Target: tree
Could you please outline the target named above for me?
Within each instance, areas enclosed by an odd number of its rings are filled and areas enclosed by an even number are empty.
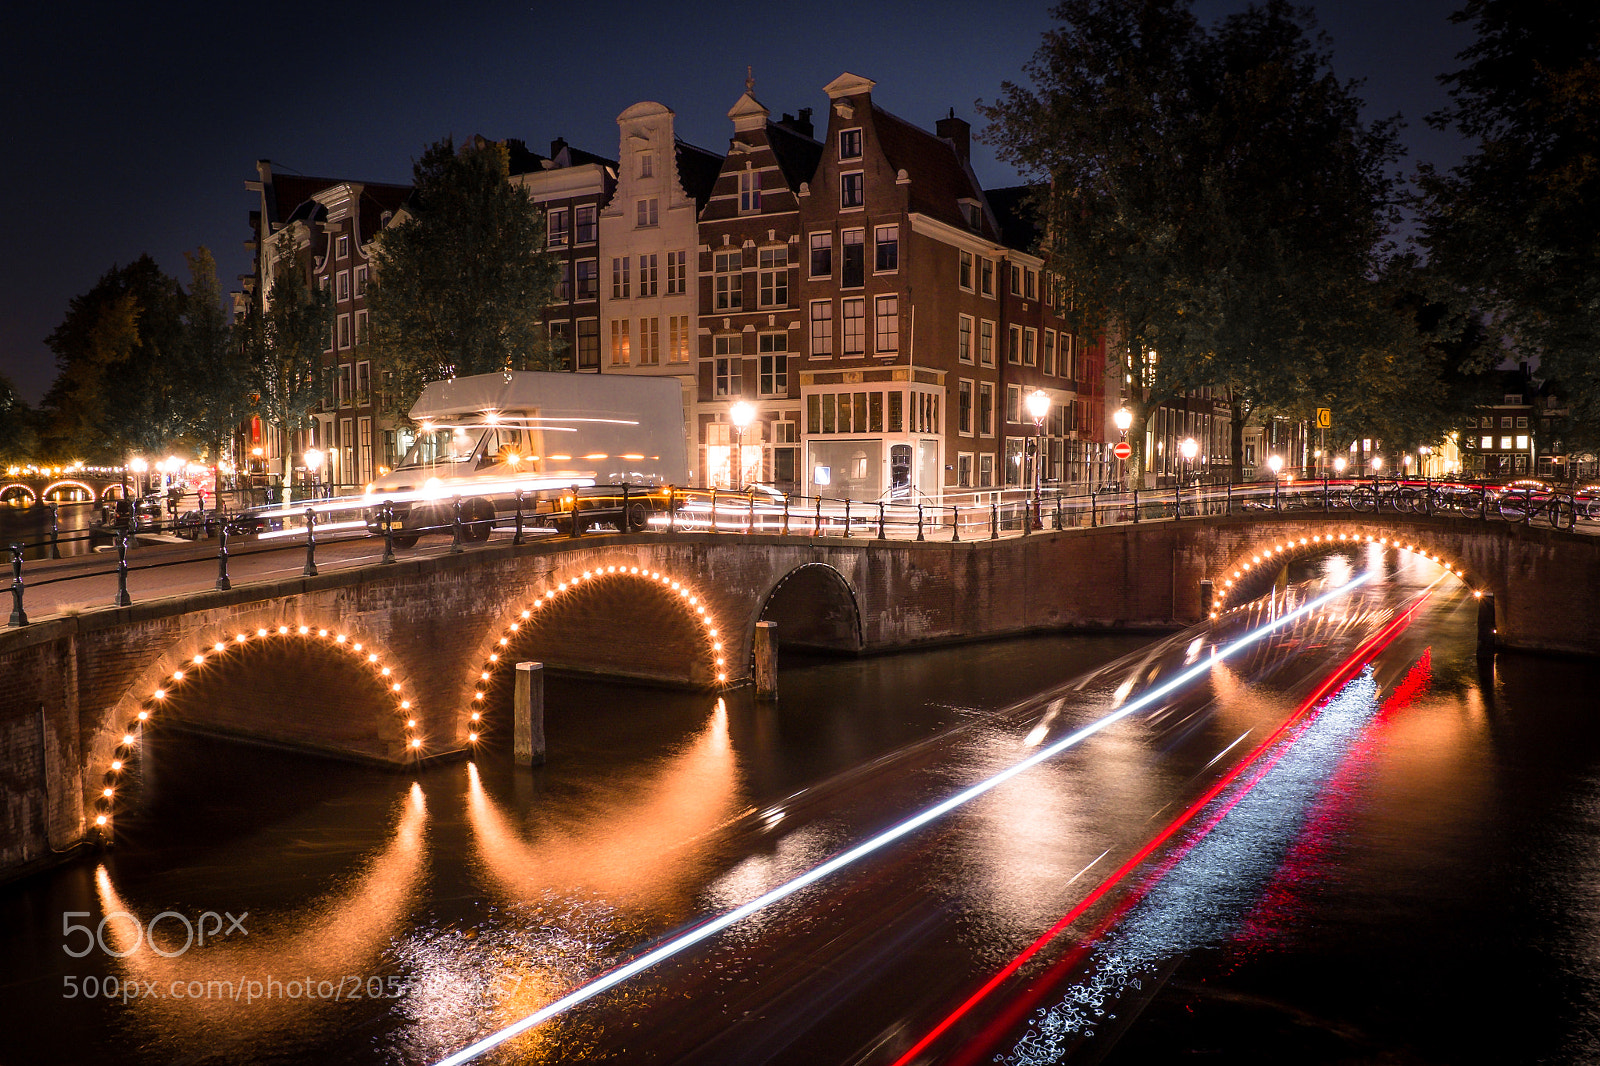
[[[36,458],[37,439],[34,423],[34,414],[19,394],[13,382],[4,375],[0,375],[0,461],[26,460]]]
[[[1225,386],[1233,399],[1236,477],[1244,424],[1269,409],[1303,416],[1355,362],[1362,338],[1381,330],[1387,311],[1375,282],[1392,216],[1393,180],[1386,170],[1398,155],[1393,122],[1363,123],[1353,87],[1334,78],[1307,14],[1274,0],[1225,18],[1211,31],[1198,25],[1186,0],[1066,0],[1053,12],[1063,27],[1051,31],[1028,69],[1039,91],[1006,85],[986,136],[1019,168],[1042,179],[1043,253],[1074,301],[1068,316],[1080,332],[1112,336],[1134,388],[1130,404],[1138,431],[1157,404],[1200,386]],[[1135,472],[1143,469],[1143,432],[1135,432]]]
[[[1474,152],[1447,173],[1424,167],[1419,180],[1424,222],[1422,240],[1433,265],[1454,283],[1457,297],[1486,319],[1491,336],[1507,343],[1486,347],[1483,364],[1514,351],[1523,361],[1537,361],[1540,375],[1560,381],[1571,414],[1562,435],[1570,447],[1600,447],[1600,154],[1600,7],[1575,0],[1470,0],[1453,21],[1475,24],[1478,39],[1459,56],[1466,66],[1440,79],[1450,87],[1451,104],[1428,119],[1438,129],[1452,128],[1478,143]]]
[[[291,249],[284,249],[274,262],[265,310],[253,303],[241,328],[240,346],[249,369],[249,380],[264,419],[286,435],[308,426],[311,413],[328,393],[327,371],[323,358],[333,326],[333,306],[330,293],[312,285]]]
[[[189,372],[187,393],[192,435],[206,446],[213,468],[221,460],[223,444],[247,414],[251,382],[249,364],[225,316],[213,258],[204,246],[185,256],[192,276],[184,314],[185,362]]]
[[[558,267],[545,249],[543,214],[522,190],[508,183],[506,146],[481,140],[458,151],[448,138],[431,146],[414,166],[415,189],[406,216],[381,234],[367,296],[373,345],[393,370],[401,410],[407,409],[429,380],[509,369],[561,369],[560,353],[553,353],[542,316],[553,297]]]

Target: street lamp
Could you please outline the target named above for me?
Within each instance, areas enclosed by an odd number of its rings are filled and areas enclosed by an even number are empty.
[[[1042,526],[1040,507],[1042,454],[1042,428],[1052,403],[1051,397],[1042,390],[1036,389],[1025,398],[1025,406],[1035,425],[1033,477],[1033,491],[1032,520],[1035,526]]]
[[[1334,471],[1336,476],[1342,476],[1347,464],[1345,457],[1343,455],[1334,457],[1333,464]]]
[[[1187,484],[1190,477],[1193,462],[1198,452],[1198,442],[1192,438],[1185,438],[1179,445],[1180,453],[1184,461],[1184,479]]]
[[[1126,444],[1127,434],[1132,422],[1132,413],[1125,407],[1120,407],[1112,414],[1113,422],[1121,435],[1121,442]],[[1126,460],[1119,460],[1119,471],[1118,486],[1120,490],[1126,467],[1121,465]]]
[[[1283,465],[1283,459],[1279,456],[1274,454],[1268,457],[1267,464],[1276,482]]]
[[[304,453],[304,459],[307,470],[308,476],[314,486],[320,486],[320,471],[326,455],[320,450],[312,447]],[[320,496],[320,491],[314,488],[310,494],[314,497]]]
[[[730,488],[739,489],[744,479],[742,465],[742,439],[744,431],[754,418],[755,410],[750,404],[741,400],[732,405],[729,411],[729,418],[736,431],[735,476],[730,482]]]

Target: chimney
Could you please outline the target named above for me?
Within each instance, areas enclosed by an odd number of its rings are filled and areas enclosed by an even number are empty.
[[[812,108],[799,109],[798,116],[784,113],[780,121],[776,124],[808,138],[814,139],[814,128],[811,121]]]
[[[970,151],[970,126],[968,122],[955,116],[951,107],[948,116],[937,121],[935,130],[938,137],[951,141],[959,158],[964,162],[969,161]]]

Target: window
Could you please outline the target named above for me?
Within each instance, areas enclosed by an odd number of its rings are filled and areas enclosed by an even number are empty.
[[[1049,375],[1055,375],[1055,354],[1056,332],[1052,330],[1046,330],[1043,335],[1043,343],[1041,353],[1040,364],[1042,373]]]
[[[864,203],[864,178],[861,171],[845,173],[840,175],[840,205],[842,209],[861,208]]]
[[[612,258],[612,299],[625,299],[630,297],[630,258],[625,256]]]
[[[974,398],[974,381],[967,379],[961,379],[958,383],[958,432],[964,435],[971,435],[973,430]]]
[[[655,254],[639,255],[638,292],[639,297],[652,297],[657,295],[658,285],[658,256]]]
[[[993,453],[986,453],[979,456],[979,487],[985,488],[994,486],[993,470],[994,458]]]
[[[643,366],[652,366],[660,364],[660,330],[658,317],[640,318],[638,336],[639,364]]]
[[[965,251],[959,251],[958,279],[961,289],[968,291],[973,291],[973,256],[971,252]]]
[[[961,205],[962,214],[967,225],[972,229],[977,230],[981,228],[981,210],[979,205],[976,201],[968,200],[962,200]]]
[[[875,340],[875,350],[878,355],[892,354],[898,351],[899,330],[898,303],[898,295],[883,295],[875,298],[874,316],[876,335]]]
[[[350,314],[339,315],[337,320],[338,342],[338,348],[345,349],[351,347],[352,335]]]
[[[863,355],[865,351],[865,301],[861,297],[841,300],[841,312],[843,331],[843,343],[842,354],[846,356]]]
[[[1512,447],[1512,436],[1501,436],[1499,439],[1499,446],[1501,450],[1510,450]]]
[[[1006,437],[1004,447],[1004,477],[1006,485],[1019,485],[1022,480],[1022,467],[1024,455],[1024,439],[1019,437]]]
[[[1491,449],[1493,446],[1493,438],[1490,436],[1483,436],[1481,439],[1481,447],[1484,449]]]
[[[653,227],[658,225],[658,198],[646,198],[636,201],[636,227]]]
[[[978,387],[978,397],[977,418],[979,433],[984,436],[994,436],[994,384],[986,382],[981,382]]]
[[[1077,369],[1072,335],[1063,331],[1060,335],[1060,347],[1059,356],[1061,375],[1070,379],[1078,380],[1076,376]]]
[[[351,277],[349,271],[339,271],[336,276],[336,301],[343,302],[351,299]]]
[[[352,403],[352,364],[345,363],[338,366],[334,380],[335,398],[338,407],[349,407]]]
[[[1026,328],[1023,334],[1022,349],[1022,361],[1025,366],[1037,366],[1037,330],[1033,328]]]
[[[598,299],[599,292],[598,259],[585,259],[577,261],[576,268],[577,283],[576,288],[576,298],[581,301]]]
[[[1013,263],[1010,266],[1010,291],[1012,295],[1021,297],[1023,289],[1022,281],[1023,269],[1019,264]]]
[[[354,274],[354,295],[357,297],[362,297],[366,294],[368,275],[368,268],[365,264],[356,268]]]
[[[599,369],[599,330],[597,317],[577,320],[577,368],[582,369]]]
[[[715,395],[719,397],[742,395],[743,362],[742,357],[742,336],[735,334],[714,337],[714,383]]]
[[[994,347],[994,336],[995,322],[984,320],[980,322],[979,341],[979,366],[993,367],[995,362]]]
[[[364,309],[356,311],[355,318],[355,344],[359,346],[368,342],[368,312]]]
[[[1517,416],[1515,426],[1519,429],[1523,429],[1527,428],[1528,421],[1526,416]]]
[[[787,333],[764,333],[759,336],[759,393],[766,396],[783,395],[788,392],[787,369]]]
[[[1012,384],[1006,386],[1006,399],[1005,420],[1009,425],[1022,422],[1021,405],[1021,385]]]
[[[610,364],[614,366],[628,365],[631,361],[630,326],[630,319],[614,319],[611,323],[611,331]]]
[[[341,235],[336,238],[336,258],[342,260],[349,257],[349,239],[348,235]]]
[[[759,272],[758,277],[758,305],[762,307],[782,307],[788,305],[788,247],[782,246],[774,248],[763,248],[758,251]]]
[[[637,154],[637,176],[641,178],[648,178],[653,176],[653,167],[654,155],[653,151],[642,151]]]
[[[576,240],[577,244],[594,243],[598,238],[597,208],[593,205],[586,205],[575,208]]]
[[[851,229],[842,231],[841,237],[842,251],[842,270],[841,283],[843,287],[860,287],[864,285],[864,229]]]
[[[573,352],[573,330],[571,321],[554,321],[549,323],[551,348],[553,352],[559,353],[564,359]],[[392,389],[386,388],[385,397],[386,404],[392,393]],[[390,376],[390,372],[385,371],[386,381]]]
[[[1529,436],[1524,434],[1520,434],[1516,436],[1516,448],[1520,450],[1526,450],[1529,446]]]
[[[683,315],[669,316],[668,360],[675,363],[686,362],[688,358],[689,322],[691,316]]]
[[[742,251],[737,251],[717,252],[714,257],[714,306],[716,310],[736,310],[742,308]]]
[[[829,278],[832,273],[832,233],[813,233],[810,237],[810,278]]]
[[[812,357],[825,357],[832,355],[832,314],[833,306],[831,300],[817,300],[810,304],[810,353]]]
[[[1022,330],[1020,326],[1013,325],[1008,328],[1007,363],[1021,365],[1021,352]]]
[[[991,297],[995,295],[994,280],[994,273],[995,265],[993,260],[986,258],[982,258],[979,263],[980,269],[980,291],[982,295]]]
[[[667,252],[667,295],[682,295],[686,293],[686,251],[680,250]]]
[[[355,405],[359,407],[367,406],[370,402],[371,366],[370,361],[360,361],[355,364]]]
[[[1025,270],[1024,279],[1024,295],[1025,299],[1032,300],[1037,298],[1037,285],[1038,275],[1036,271],[1030,268]]]
[[[862,157],[862,132],[860,128],[841,130],[839,136],[839,159],[854,159]]]
[[[904,394],[898,391],[888,393],[888,432],[901,432],[903,428],[904,410]]]
[[[971,364],[973,360],[973,352],[972,348],[974,320],[970,316],[960,315],[958,319],[958,358],[960,362]]]
[[[571,262],[562,259],[558,264],[557,281],[555,291],[555,296],[558,301],[564,303],[570,301],[572,295],[571,280]]]
[[[761,211],[761,181],[760,172],[753,169],[747,169],[739,173],[739,207],[740,213],[754,213]]]
[[[548,215],[547,240],[550,246],[564,246],[568,243],[570,215],[566,208],[551,210]]]
[[[1500,427],[1503,429],[1508,429],[1512,427],[1513,421],[1510,416],[1502,416],[1500,420]]]
[[[878,226],[875,231],[875,247],[876,253],[875,272],[882,273],[895,272],[898,266],[898,226],[894,225]]]
[[[973,457],[971,453],[959,453],[957,461],[957,486],[964,488],[972,486],[973,464]]]

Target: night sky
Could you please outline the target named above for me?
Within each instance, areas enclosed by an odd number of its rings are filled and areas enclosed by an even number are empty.
[[[995,100],[1003,80],[1017,80],[1049,22],[1047,5],[1036,0],[822,5],[573,3],[362,4],[285,2],[251,5],[155,1],[149,4],[15,4],[9,12],[0,57],[8,158],[0,170],[0,370],[36,405],[56,373],[44,339],[64,316],[68,302],[111,268],[149,252],[168,273],[188,283],[183,251],[211,247],[225,293],[249,267],[247,215],[256,201],[244,188],[258,158],[271,158],[277,172],[404,184],[422,148],[446,135],[520,138],[542,153],[558,135],[589,151],[615,157],[618,113],[639,100],[658,100],[675,110],[680,138],[723,152],[731,129],[725,113],[743,91],[747,63],[754,68],[756,97],[775,113],[825,109],[823,86],[844,70],[877,80],[876,103],[927,129],[951,107],[982,131],[973,102]],[[1471,33],[1446,21],[1461,0],[1323,0],[1315,5],[1341,77],[1363,79],[1372,115],[1404,114],[1412,159],[1449,166],[1462,154],[1459,142],[1425,128],[1421,117],[1446,102],[1434,76],[1453,68]],[[1017,181],[987,146],[975,145],[974,168],[990,188]],[[1206,20],[1244,5],[1233,0],[1199,0],[1197,10]]]

